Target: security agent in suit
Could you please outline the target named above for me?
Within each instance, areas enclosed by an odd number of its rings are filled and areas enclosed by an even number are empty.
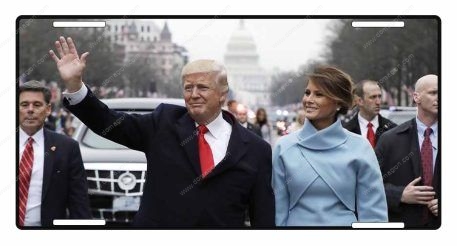
[[[53,226],[53,219],[91,219],[89,204],[87,182],[79,147],[77,142],[68,137],[43,128],[46,117],[52,112],[50,102],[51,94],[48,88],[36,81],[29,81],[19,87],[19,152],[20,162],[17,172],[18,177],[17,186],[18,201],[17,212],[17,226],[41,226],[46,227]],[[28,141],[32,141],[33,150],[32,155],[23,153],[27,146]],[[33,162],[25,181],[24,176],[27,171],[21,165],[28,165]],[[30,162],[23,162],[27,158]]]
[[[92,130],[104,137],[133,149],[145,152],[147,160],[147,177],[139,210],[135,216],[134,225],[142,227],[244,227],[246,209],[249,208],[251,226],[257,227],[274,226],[274,198],[271,186],[271,149],[269,145],[238,124],[232,114],[221,109],[228,92],[227,75],[223,66],[212,60],[197,60],[186,65],[182,71],[183,91],[186,107],[162,104],[152,113],[142,115],[121,113],[111,110],[94,96],[81,80],[88,53],[79,56],[72,40],[61,37],[55,44],[60,57],[50,51],[68,91],[64,94],[67,107]],[[208,169],[208,161],[213,165]],[[110,131],[102,132],[109,127]],[[205,126],[209,131],[204,131]]]
[[[248,111],[248,110],[246,106],[242,104],[238,104],[237,107],[237,112],[236,110],[237,115],[236,116],[240,124],[245,128],[251,131],[258,136],[262,138],[262,134],[259,127],[247,121],[248,117],[247,115]]]
[[[367,138],[368,127],[368,123],[371,123],[374,134],[374,148],[380,136],[385,132],[397,126],[396,124],[380,115],[381,97],[381,89],[379,85],[376,81],[368,80],[364,80],[356,84],[354,91],[355,97],[355,102],[359,109],[359,112],[349,121],[344,126],[346,129],[354,133],[361,135],[365,138]]]
[[[381,167],[389,209],[389,221],[397,221],[404,222],[407,228],[438,228],[442,222],[439,208],[441,189],[441,164],[439,156],[438,137],[438,77],[434,75],[425,75],[416,82],[414,96],[414,100],[417,105],[417,117],[400,125],[382,135],[375,150]],[[425,132],[432,131],[427,141]],[[429,165],[424,161],[429,157]],[[429,154],[425,155],[426,149],[429,149]],[[426,142],[430,143],[427,148]],[[428,168],[428,172],[423,171]]]

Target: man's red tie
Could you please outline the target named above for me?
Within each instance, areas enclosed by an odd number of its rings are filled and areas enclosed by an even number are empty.
[[[368,130],[367,131],[367,138],[374,149],[375,145],[375,134],[373,129],[373,125],[370,121],[367,126]]]
[[[33,164],[34,160],[33,139],[32,137],[29,137],[27,144],[21,158],[19,166],[19,223],[22,227],[24,224],[28,194],[30,183]]]
[[[427,186],[432,186],[433,174],[433,155],[432,144],[430,138],[430,134],[434,131],[430,128],[427,128],[424,133],[424,138],[421,149],[422,172],[422,180],[424,185]]]
[[[199,125],[198,128],[198,138],[199,152],[201,171],[203,177],[204,177],[214,168],[214,164],[213,155],[210,147],[207,141],[205,140],[204,135],[208,130],[206,126],[204,125]]]
[[[430,134],[434,131],[430,128],[427,128],[424,133],[424,139],[421,147],[421,151],[422,173],[422,180],[424,185],[427,186],[432,186],[433,176],[433,155],[432,144],[430,138]],[[429,209],[425,206],[424,205],[423,222],[424,224],[428,223],[430,215]]]

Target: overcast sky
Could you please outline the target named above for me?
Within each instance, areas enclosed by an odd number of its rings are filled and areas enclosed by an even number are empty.
[[[276,67],[282,70],[295,70],[309,59],[315,59],[324,52],[326,41],[330,33],[327,28],[330,20],[306,19],[266,19],[260,20],[246,19],[244,21],[246,29],[250,31],[256,44],[261,66],[267,69],[271,69]],[[172,34],[172,41],[188,49],[190,60],[202,58],[211,58],[222,61],[225,53],[227,44],[232,33],[238,28],[240,20],[234,19],[204,19],[190,20],[168,19],[169,28]],[[161,29],[165,20],[154,20]]]

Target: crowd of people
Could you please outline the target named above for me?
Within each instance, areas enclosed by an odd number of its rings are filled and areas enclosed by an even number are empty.
[[[46,118],[44,127],[47,129],[54,131],[58,133],[66,135],[70,137],[72,137],[77,127],[79,126],[80,122],[77,118],[64,108],[61,108],[57,110],[52,112],[51,113],[51,114]]]
[[[213,60],[195,60],[185,65],[181,74],[185,107],[162,104],[151,114],[128,114],[111,110],[96,97],[82,80],[88,53],[79,55],[72,39],[61,37],[55,44],[57,53],[49,52],[66,87],[63,97],[65,107],[96,133],[101,134],[103,130],[115,124],[103,137],[132,149],[144,152],[147,159],[147,176],[139,210],[135,215],[134,226],[145,227],[243,227],[247,210],[252,227],[295,226],[337,226],[350,227],[353,222],[403,222],[406,228],[436,228],[440,226],[441,167],[438,140],[438,76],[429,74],[418,79],[415,85],[414,100],[417,106],[417,116],[409,121],[398,126],[380,116],[381,92],[380,84],[373,80],[360,81],[355,87],[350,75],[337,68],[329,66],[318,67],[308,77],[302,101],[303,109],[297,116],[293,131],[282,137],[272,146],[272,130],[265,109],[257,108],[255,122],[249,122],[247,107],[232,100],[226,104],[228,111],[222,109],[227,99],[229,85],[224,65]],[[50,114],[49,103],[41,89],[30,93],[20,87],[21,166],[31,166],[34,161],[30,146],[34,139],[38,142],[33,148],[43,151],[40,141],[45,117]],[[59,175],[61,197],[58,208],[69,206],[72,218],[87,218],[87,191],[78,149],[71,155],[73,159],[56,164],[61,170],[70,169],[73,177],[68,176],[68,184]],[[48,211],[50,203],[40,202],[35,198],[48,190],[50,180],[46,179],[37,184],[28,169],[29,175],[19,179],[19,186],[21,190],[18,222],[19,226],[36,225],[48,225],[48,220],[37,216],[37,210]],[[355,102],[360,109],[353,119],[344,123],[339,119],[353,107]],[[62,147],[56,144],[49,148],[56,155]],[[42,88],[32,81],[23,86]],[[55,218],[66,217],[61,213],[55,213]],[[45,153],[47,148],[45,131]],[[45,169],[47,160],[44,156]]]

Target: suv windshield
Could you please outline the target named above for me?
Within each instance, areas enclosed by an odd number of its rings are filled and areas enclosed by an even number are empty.
[[[98,135],[91,130],[86,127],[86,130],[81,140],[82,143],[87,146],[91,148],[98,149],[128,149],[128,148],[122,145],[116,143],[112,141]],[[152,112],[154,110],[148,110],[144,111],[136,110],[127,111],[121,110],[126,113],[131,113],[135,112],[137,114],[144,114]]]
[[[97,149],[126,149],[128,148],[124,146],[102,137],[98,135],[91,130],[87,129],[82,139],[82,143],[89,147]]]

